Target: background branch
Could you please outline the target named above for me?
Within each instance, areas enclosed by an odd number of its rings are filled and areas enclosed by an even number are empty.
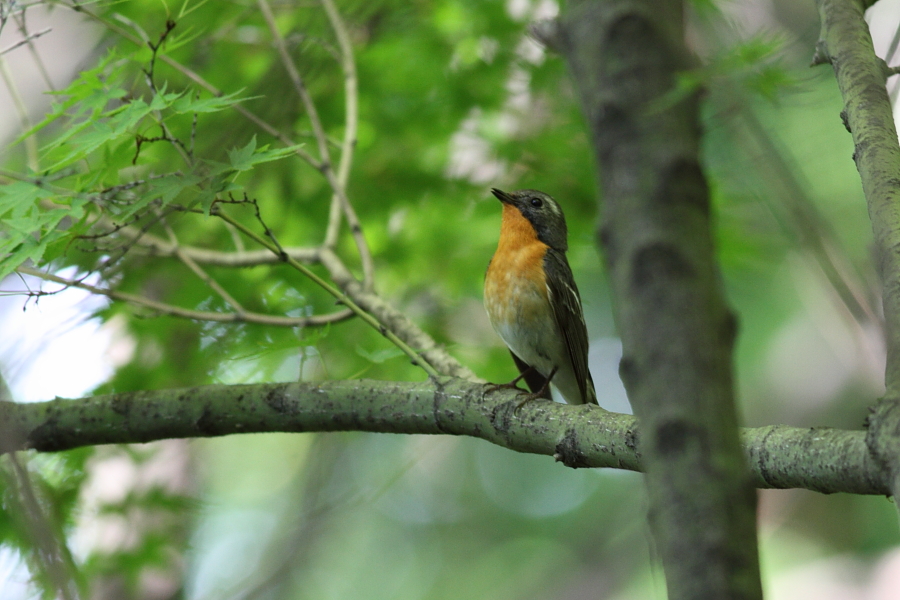
[[[59,527],[54,527],[41,504],[28,471],[14,452],[4,455],[13,469],[11,474],[0,468],[0,482],[13,493],[6,497],[11,501],[12,509],[17,511],[22,517],[23,527],[38,550],[33,558],[38,564],[55,595],[63,600],[77,600],[81,597],[78,572],[64,536],[60,535]]]
[[[345,310],[332,313],[307,317],[288,317],[256,313],[247,311],[231,312],[217,312],[192,310],[158,301],[138,295],[92,285],[80,280],[69,279],[29,267],[22,266],[16,270],[21,273],[70,287],[75,287],[99,295],[151,310],[160,314],[174,316],[199,321],[235,323],[242,322],[284,327],[297,327],[318,326],[346,319],[353,314]]]
[[[337,170],[337,182],[341,189],[347,189],[354,150],[355,150],[358,125],[358,89],[356,69],[352,45],[346,25],[332,0],[321,0],[338,42],[341,67],[344,77],[345,113],[344,133],[340,148],[340,159]],[[337,243],[342,211],[342,201],[336,193],[332,199],[328,227],[323,245],[332,249]]]
[[[886,393],[870,417],[868,442],[871,453],[893,474],[891,488],[895,497],[900,491],[900,399],[900,214],[897,209],[900,199],[900,149],[890,101],[886,88],[883,61],[875,53],[869,28],[864,18],[864,6],[855,0],[817,0],[822,27],[813,64],[827,62],[831,64],[844,102],[842,116],[853,137],[854,156],[868,207],[877,254],[877,263],[883,287],[883,308],[887,355],[885,378]]]
[[[374,274],[374,264],[359,221],[346,193],[346,186],[335,173],[333,167],[328,146],[328,140],[314,101],[288,52],[283,39],[277,27],[274,16],[267,0],[258,0],[258,4],[272,35],[282,63],[288,74],[310,120],[319,153],[319,169],[329,183],[337,202],[346,218],[359,253],[363,271],[364,286],[368,289],[373,288]],[[336,213],[332,210],[330,223],[327,229],[325,246],[332,246],[337,240],[331,233]],[[349,123],[345,124],[347,134],[355,138],[355,129],[356,117],[354,112]],[[349,174],[349,153],[342,152],[341,164],[346,161],[345,171]],[[354,71],[348,72],[347,58],[341,63],[345,71],[345,84]],[[340,19],[335,9],[333,17],[330,13],[329,18],[333,26],[337,22],[340,28]],[[355,96],[355,81],[352,87],[345,87],[345,92],[349,99],[351,90]],[[355,101],[348,100],[348,109],[355,106]],[[342,53],[351,49],[342,45]],[[352,70],[352,57],[348,62]],[[345,146],[344,150],[350,149]]]
[[[867,202],[879,259],[878,264],[884,288],[883,303],[887,345],[887,369],[885,379],[888,397],[900,397],[900,219],[895,208],[900,200],[900,149],[880,60],[875,53],[868,26],[864,19],[863,6],[855,0],[818,0],[818,4],[822,26],[817,51],[818,61],[831,63],[845,104],[843,115],[853,138],[855,149],[854,156]]]

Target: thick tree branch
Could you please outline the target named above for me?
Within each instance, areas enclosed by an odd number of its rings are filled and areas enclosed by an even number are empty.
[[[876,56],[868,26],[864,19],[864,4],[856,0],[817,0],[822,26],[813,63],[831,63],[845,104],[841,117],[852,135],[855,148],[853,156],[859,172],[871,220],[883,290],[883,306],[887,352],[887,361],[885,377],[886,395],[877,405],[869,420],[868,445],[871,453],[884,467],[893,473],[891,487],[895,497],[900,491],[900,378],[900,147],[889,98],[885,85],[886,77],[883,60]]]
[[[681,0],[612,0],[572,3],[555,31],[545,28],[538,33],[555,41],[573,72],[596,151],[603,198],[603,221],[598,235],[605,252],[623,350],[620,373],[643,431],[639,448],[644,459],[650,503],[650,523],[665,570],[670,600],[725,598],[753,600],[762,597],[755,529],[756,498],[740,452],[732,371],[732,352],[737,322],[724,300],[713,250],[709,193],[699,158],[700,132],[697,93],[678,91],[677,74],[694,66],[685,46]]]
[[[516,451],[549,455],[572,467],[608,467],[637,471],[644,469],[634,416],[599,411],[588,406],[572,406],[542,401],[528,403],[516,410],[521,398],[511,389],[485,395],[485,385],[452,377],[420,382],[392,382],[365,380],[241,385],[216,385],[179,389],[112,394],[74,400],[59,399],[37,403],[0,402],[0,452],[31,448],[41,451],[59,451],[87,445],[121,443],[140,443],[169,438],[222,436],[236,433],[354,431],[408,434],[438,434],[474,436]],[[743,430],[742,439],[756,488],[803,488],[825,493],[886,494],[885,475],[867,453],[863,431],[775,426]]]

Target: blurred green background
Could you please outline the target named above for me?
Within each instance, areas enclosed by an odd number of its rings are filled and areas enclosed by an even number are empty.
[[[132,448],[107,447],[29,458],[28,467],[51,517],[65,535],[93,598],[289,599],[665,598],[665,590],[646,524],[647,505],[640,475],[609,470],[569,470],[548,457],[521,455],[472,439],[364,434],[272,435],[167,442]],[[629,410],[616,371],[620,351],[595,230],[603,205],[582,115],[564,63],[527,37],[528,22],[557,14],[553,0],[352,1],[338,2],[354,45],[359,85],[359,139],[348,189],[376,261],[376,289],[482,378],[507,382],[516,370],[480,306],[483,274],[497,241],[500,210],[488,189],[539,188],[559,199],[571,231],[569,258],[583,297],[592,346],[591,365],[602,406]],[[872,265],[870,228],[833,75],[828,67],[807,68],[819,32],[814,3],[695,0],[687,9],[688,42],[702,60],[683,82],[704,87],[704,156],[716,211],[716,235],[725,288],[741,320],[736,366],[743,423],[860,428],[868,407],[882,390],[884,355],[879,319],[880,293]],[[419,381],[424,376],[359,320],[306,330],[184,321],[78,297],[56,310],[49,299],[23,306],[22,281],[11,277],[4,284],[0,368],[17,401],[89,393],[65,387],[62,363],[108,365],[96,393],[222,383],[360,378]],[[154,41],[171,18],[178,24],[163,51],[227,93],[240,91],[246,107],[313,151],[310,125],[287,79],[256,3],[130,1],[90,6],[106,23],[85,19],[63,7],[32,9],[31,28],[43,18],[85,22],[72,47],[83,53],[82,71],[115,49],[118,82],[134,97],[150,97],[143,74],[152,54],[117,36],[108,24]],[[893,598],[900,581],[896,507],[886,499],[790,490],[760,492],[760,539],[768,598]],[[239,180],[283,245],[314,245],[322,238],[331,194],[321,174],[295,158],[264,164]],[[272,1],[276,19],[330,136],[339,141],[344,129],[344,91],[334,34],[318,2]],[[209,268],[209,272],[248,308],[293,316],[333,310],[332,300],[295,272],[277,266],[248,269]],[[113,278],[118,288],[191,308],[222,310],[223,302],[176,261],[129,254]],[[26,598],[40,585],[27,583],[34,547],[8,500],[0,517],[0,598]],[[279,144],[232,110],[199,116],[195,153],[216,161],[256,136],[259,144]],[[133,133],[104,159],[121,165],[108,182],[180,169],[177,153],[163,144],[148,145],[133,168]],[[217,221],[185,215],[170,220],[182,243],[230,250],[232,235]],[[896,5],[881,2],[871,20],[882,57],[898,29]],[[60,271],[95,267],[98,249],[80,246],[61,254],[52,265]],[[175,91],[197,89],[182,73],[158,62],[154,79]],[[7,170],[25,170],[25,147],[19,142],[4,154]],[[22,49],[5,60],[26,71],[34,58]],[[340,254],[357,269],[352,239],[343,235]],[[191,119],[171,121],[175,134],[190,137]],[[39,133],[43,145],[64,128],[60,123]],[[68,350],[47,360],[53,346]]]

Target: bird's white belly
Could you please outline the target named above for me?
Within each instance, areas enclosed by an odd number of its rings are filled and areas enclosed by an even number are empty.
[[[511,296],[517,300],[504,306],[487,306],[487,311],[493,328],[514,354],[527,364],[533,367],[545,377],[549,375],[555,366],[551,357],[564,355],[563,341],[549,310],[547,291],[527,284],[513,288]]]

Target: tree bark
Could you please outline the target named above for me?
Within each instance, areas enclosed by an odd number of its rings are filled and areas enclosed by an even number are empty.
[[[878,266],[883,286],[883,305],[887,355],[885,379],[886,394],[876,405],[868,420],[867,445],[872,456],[890,476],[890,488],[895,498],[900,490],[900,149],[889,97],[886,88],[886,64],[875,53],[868,26],[864,19],[864,4],[856,0],[817,0],[822,26],[812,64],[831,63],[844,103],[841,116],[854,141],[854,159],[859,172],[873,230]]]
[[[694,66],[685,47],[681,1],[608,0],[572,3],[551,37],[570,65],[592,136],[601,182],[603,216],[599,234],[610,276],[616,319],[624,349],[619,371],[640,424],[639,442],[650,500],[650,524],[665,569],[669,599],[762,598],[755,523],[756,497],[740,449],[733,389],[732,354],[737,322],[725,302],[714,257],[707,183],[699,162],[698,90],[679,90],[678,74]]]
[[[0,452],[28,449],[50,452],[101,444],[140,443],[169,438],[208,437],[243,433],[274,432],[365,431],[386,433],[462,435],[476,437],[519,452],[551,455],[570,467],[609,467],[643,472],[645,460],[636,444],[637,424],[635,417],[593,409],[589,406],[571,406],[550,402],[528,402],[517,411],[521,399],[515,391],[503,390],[485,395],[485,385],[460,379],[444,378],[432,382],[391,382],[367,380],[239,385],[216,385],[177,389],[120,393],[72,400],[60,399],[35,403],[0,402]],[[887,494],[886,474],[867,452],[864,431],[773,426],[742,430],[743,445],[756,488],[803,488],[825,493]]]

